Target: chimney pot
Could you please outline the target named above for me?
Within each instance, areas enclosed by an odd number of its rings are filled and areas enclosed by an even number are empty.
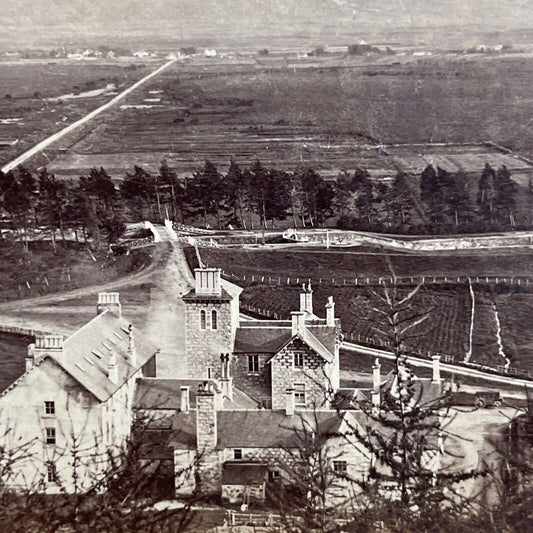
[[[335,304],[332,296],[328,296],[328,301],[326,305],[326,325],[329,327],[334,327],[335,325]]]
[[[379,391],[381,386],[381,377],[380,370],[381,366],[378,358],[376,358],[373,367],[373,390],[375,391]]]
[[[63,350],[64,336],[51,334],[49,335],[38,335],[35,339],[35,343],[30,344],[28,348],[28,358],[32,358],[34,364],[39,363],[46,355],[59,356],[62,354]]]

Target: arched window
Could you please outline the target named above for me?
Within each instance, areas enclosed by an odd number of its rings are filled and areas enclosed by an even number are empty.
[[[214,330],[218,329],[217,328],[217,312],[216,310],[212,310],[211,317],[211,328]]]
[[[206,329],[206,314],[205,310],[201,310],[200,313],[200,328],[202,329]]]

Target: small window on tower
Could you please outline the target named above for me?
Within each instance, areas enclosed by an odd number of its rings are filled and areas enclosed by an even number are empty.
[[[200,313],[200,328],[203,330],[207,329],[206,328],[206,314],[205,310],[201,310]]]
[[[211,317],[211,328],[214,330],[218,329],[217,328],[217,312],[216,310],[212,310]]]

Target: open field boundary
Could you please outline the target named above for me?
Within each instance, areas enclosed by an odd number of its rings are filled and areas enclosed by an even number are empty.
[[[25,327],[6,324],[0,324],[0,332],[34,337],[40,335],[47,335],[52,333],[50,331],[46,331]]]
[[[293,277],[253,274],[241,276],[223,271],[222,275],[232,282],[257,283],[272,285],[298,285],[309,282],[321,285],[364,286],[374,286],[383,285],[387,283],[392,284],[410,285],[422,283],[427,284],[463,284],[496,285],[533,287],[533,279],[523,276],[504,277],[498,276],[453,276],[449,275],[443,276],[398,276],[394,278],[386,276],[382,277],[371,277],[363,276],[351,278],[301,277]]]

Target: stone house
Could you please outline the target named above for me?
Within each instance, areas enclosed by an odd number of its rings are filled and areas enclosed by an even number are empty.
[[[326,407],[339,387],[339,347],[342,340],[340,321],[335,317],[334,310],[335,305],[331,297],[326,305],[325,318],[319,318],[313,311],[312,286],[304,286],[300,296],[300,309],[291,313],[291,320],[252,321],[239,318],[239,297],[241,289],[220,279],[220,269],[198,267],[195,271],[195,287],[182,298],[185,304],[187,371],[188,377],[198,379],[233,379],[233,385],[250,396],[262,407],[277,409],[284,408],[286,389],[295,389],[296,409],[309,409],[313,407]],[[228,358],[221,363],[221,354]]]
[[[350,480],[365,478],[369,469],[371,459],[362,446],[351,438],[349,430],[357,427],[364,431],[358,420],[359,413],[351,412],[339,413],[333,410],[295,410],[295,392],[289,389],[284,396],[286,404],[284,409],[218,410],[215,404],[215,392],[211,384],[207,383],[199,388],[196,394],[196,410],[182,411],[176,414],[173,421],[173,435],[170,444],[174,451],[176,490],[177,496],[189,496],[198,488],[205,494],[215,494],[232,503],[254,500],[263,501],[268,487],[274,488],[282,484],[294,483],[301,466],[302,450],[307,446],[314,446],[311,452],[320,454],[323,465],[331,479],[327,490],[330,497],[345,500],[357,489]]]
[[[107,467],[109,454],[119,453],[131,433],[135,384],[138,377],[155,375],[156,355],[159,350],[122,316],[118,293],[100,293],[98,297],[97,316],[66,339],[59,335],[47,335],[37,336],[34,344],[29,345],[25,371],[0,396],[0,443],[5,453],[14,452],[16,461],[11,471],[4,475],[6,485],[13,488],[34,489],[49,493],[74,491],[74,474],[77,474],[78,489],[83,490]],[[74,453],[79,463],[76,467],[72,466]]]

